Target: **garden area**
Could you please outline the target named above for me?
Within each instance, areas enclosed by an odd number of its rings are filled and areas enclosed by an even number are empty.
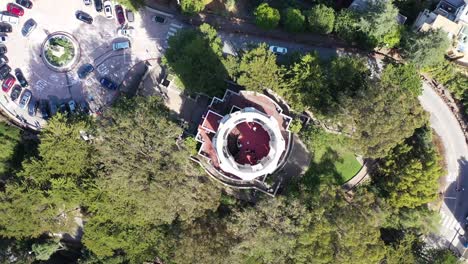
[[[76,53],[75,48],[73,43],[70,39],[65,36],[57,36],[50,38],[45,46],[45,57],[48,62],[52,65],[57,67],[61,67],[66,65],[70,63],[73,59]]]
[[[325,131],[316,127],[312,127],[301,133],[301,137],[312,155],[312,159],[310,169],[305,176],[311,179],[311,180],[320,182],[325,181],[332,182],[336,184],[343,184],[349,180],[358,173],[362,166],[357,160],[355,155],[350,149],[350,144],[349,139],[344,136],[328,133]]]

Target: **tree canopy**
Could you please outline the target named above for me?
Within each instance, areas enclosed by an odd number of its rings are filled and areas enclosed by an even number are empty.
[[[177,76],[178,83],[181,88],[185,88],[188,92],[193,93],[197,92],[209,95],[222,95],[226,87],[224,81],[228,75],[222,63],[222,47],[221,40],[216,36],[216,32],[210,25],[204,24],[197,30],[188,29],[179,31],[176,35],[170,38],[168,42],[169,46],[163,58],[163,63],[169,67],[171,71]]]
[[[286,9],[284,13],[283,18],[284,27],[285,27],[287,31],[294,32],[300,32],[304,30],[305,26],[305,16],[301,13],[300,9],[292,8],[291,7]]]
[[[450,42],[445,32],[441,30],[431,31],[433,30],[426,32],[409,33],[404,39],[403,44],[403,55],[410,61],[419,68],[429,67],[434,66],[444,61],[444,55],[448,48],[450,44]]]
[[[266,3],[262,3],[255,9],[254,13],[255,17],[255,21],[258,26],[266,30],[274,29],[278,26],[280,19],[280,12],[276,9],[271,7]]]
[[[307,20],[309,28],[311,31],[324,34],[328,34],[332,32],[334,27],[335,19],[335,13],[333,9],[322,4],[318,4],[311,8],[311,10],[307,12]]]

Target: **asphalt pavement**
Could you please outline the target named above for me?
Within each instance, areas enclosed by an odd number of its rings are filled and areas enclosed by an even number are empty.
[[[445,149],[445,157],[447,173],[446,180],[446,189],[444,193],[444,200],[440,212],[442,220],[440,231],[440,235],[457,248],[459,253],[463,255],[466,251],[462,245],[464,241],[464,226],[466,222],[465,218],[468,213],[468,150],[463,132],[457,120],[449,108],[433,89],[426,83],[423,84],[423,93],[419,98],[422,106],[426,111],[430,113],[430,122],[431,126],[440,137]]]

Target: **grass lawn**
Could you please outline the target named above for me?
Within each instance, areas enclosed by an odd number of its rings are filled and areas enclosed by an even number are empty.
[[[361,165],[357,160],[354,154],[348,147],[350,144],[348,139],[342,136],[328,133],[320,129],[312,128],[301,133],[301,138],[307,146],[313,157],[309,169],[305,176],[311,178],[311,183],[317,181],[321,182],[326,181],[330,181],[336,184],[343,184],[354,176],[360,169]]]

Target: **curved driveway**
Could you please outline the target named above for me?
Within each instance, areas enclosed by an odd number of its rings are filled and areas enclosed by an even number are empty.
[[[460,238],[457,236],[464,233],[463,228],[468,210],[468,149],[463,132],[457,120],[449,108],[433,89],[427,83],[423,83],[423,92],[419,99],[423,108],[430,113],[430,122],[431,126],[440,137],[445,149],[445,158],[447,170],[446,183],[446,189],[444,193],[444,200],[440,211],[442,219],[441,235],[458,248],[458,251],[463,254],[464,250],[460,243]]]

